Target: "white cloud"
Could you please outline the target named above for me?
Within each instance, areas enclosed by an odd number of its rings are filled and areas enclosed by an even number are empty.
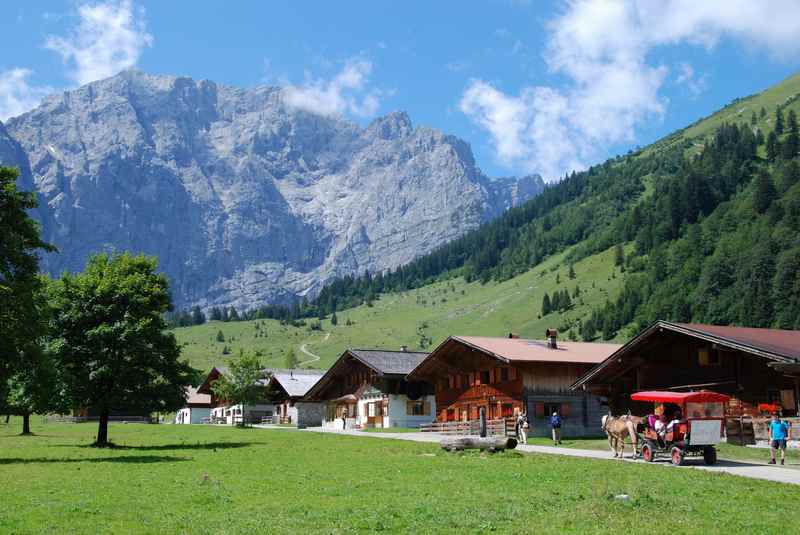
[[[666,100],[658,94],[669,71],[668,67],[647,61],[653,48],[687,43],[711,49],[724,37],[733,38],[756,50],[765,50],[775,58],[788,57],[800,51],[800,21],[795,0],[775,0],[771,2],[753,2],[749,0],[666,0],[661,2],[602,0],[575,0],[566,3],[563,12],[549,24],[545,59],[552,74],[566,77],[567,82],[563,88],[541,87],[523,87],[517,96],[507,94],[481,80],[470,81],[459,106],[469,118],[489,132],[499,161],[507,166],[541,173],[546,179],[553,180],[573,169],[578,169],[600,156],[604,148],[617,143],[635,141],[635,127],[648,119],[658,120],[665,112]],[[677,82],[685,84],[691,93],[704,90],[705,79],[696,75],[690,64],[678,64]]]
[[[323,115],[339,115],[350,114],[361,117],[368,117],[373,115],[378,111],[382,94],[379,90],[369,88],[367,84],[372,67],[372,63],[362,59],[352,59],[347,61],[342,70],[329,80],[319,79],[313,79],[307,72],[306,77],[306,83],[301,86],[290,85],[283,89],[283,99],[288,106]]]
[[[142,9],[134,9],[130,0],[122,0],[93,4],[81,4],[78,9],[79,23],[67,37],[57,36],[49,36],[45,43],[45,47],[59,53],[69,66],[68,76],[80,85],[114,75],[123,70],[135,66],[143,50],[152,44],[152,36],[145,32]]]
[[[52,92],[52,88],[41,86],[33,86],[28,83],[28,79],[33,71],[23,68],[14,68],[0,73],[0,120],[4,121],[11,117],[19,115],[35,107],[45,95]]]
[[[685,86],[691,95],[695,97],[699,95],[705,91],[707,87],[707,80],[705,75],[698,75],[690,64],[683,62],[678,65],[678,74],[676,80],[677,84]]]

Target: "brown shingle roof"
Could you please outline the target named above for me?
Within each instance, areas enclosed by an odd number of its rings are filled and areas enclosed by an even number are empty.
[[[574,342],[570,341],[558,341],[555,349],[550,348],[546,341],[512,338],[461,336],[455,336],[451,338],[483,351],[508,362],[554,362],[595,364],[601,362],[622,346],[618,344]]]
[[[186,387],[186,405],[211,405],[211,400],[210,395],[197,393],[197,387]]]
[[[800,331],[794,331],[775,329],[755,328],[689,323],[675,323],[664,321],[656,321],[613,354],[590,370],[570,387],[575,389],[600,380],[606,375],[613,373],[613,367],[651,337],[660,331],[665,330],[702,339],[726,347],[762,357],[781,364],[791,364],[800,362]]]
[[[672,325],[700,334],[704,334],[770,353],[800,360],[800,331],[760,328],[755,328],[687,323],[676,323]]]

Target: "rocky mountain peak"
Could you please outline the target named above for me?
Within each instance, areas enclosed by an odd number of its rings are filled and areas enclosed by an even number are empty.
[[[51,273],[83,269],[87,256],[97,251],[132,250],[158,256],[161,268],[170,277],[177,306],[236,305],[238,309],[314,295],[325,282],[345,274],[382,271],[400,266],[475,227],[510,206],[523,202],[543,188],[540,178],[490,180],[479,171],[467,142],[428,127],[414,127],[406,112],[393,112],[376,119],[365,128],[343,118],[319,115],[286,106],[281,87],[237,88],[180,76],[152,75],[134,70],[50,97],[33,111],[7,121],[7,146],[0,129],[0,157],[4,164],[30,165],[26,181],[40,193],[44,236],[62,252],[46,256],[42,265]]]

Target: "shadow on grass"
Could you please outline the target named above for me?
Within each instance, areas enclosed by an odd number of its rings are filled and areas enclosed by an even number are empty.
[[[99,447],[95,444],[84,444],[80,445],[70,444],[57,444],[51,446],[62,447],[71,447],[97,449],[120,450],[147,451],[195,450],[222,450],[240,448],[258,444],[253,442],[209,442],[207,443],[186,443],[151,445],[120,445],[111,443],[106,446]]]
[[[102,457],[71,459],[59,458],[0,458],[0,465],[23,464],[44,464],[89,463],[100,463],[105,462],[127,464],[144,464],[170,462],[179,462],[192,460],[187,458],[170,456],[120,456],[116,457]]]
[[[249,446],[255,444],[250,442],[211,442],[209,443],[185,443],[157,445],[130,446],[122,445],[114,445],[112,449],[119,450],[152,451],[187,450],[220,450],[240,448]]]

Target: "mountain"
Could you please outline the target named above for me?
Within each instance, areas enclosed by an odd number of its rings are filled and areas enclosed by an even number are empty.
[[[719,111],[639,151],[611,159],[546,188],[541,195],[384,277],[344,279],[323,288],[315,305],[327,317],[319,322],[287,322],[257,316],[253,321],[219,322],[174,329],[185,355],[198,368],[226,362],[227,356],[243,349],[256,353],[267,365],[280,365],[290,347],[313,367],[329,366],[346,347],[378,346],[428,349],[450,335],[504,336],[511,332],[530,338],[540,338],[547,327],[557,327],[560,337],[625,342],[655,319],[791,329],[800,329],[800,145],[796,124],[800,109],[800,74],[758,94],[736,100]],[[330,305],[336,306],[338,321],[333,323]],[[226,342],[212,342],[220,329]]]
[[[235,305],[239,309],[313,295],[328,281],[347,274],[384,271],[405,264],[529,199],[544,189],[540,176],[490,181],[476,165],[468,143],[432,128],[413,125],[405,112],[392,112],[363,128],[340,117],[318,115],[287,106],[280,87],[237,88],[175,76],[155,76],[127,70],[119,75],[50,97],[37,108],[5,123],[12,140],[9,161],[29,168],[33,183],[43,202],[43,237],[61,251],[46,257],[42,265],[50,274],[82,269],[88,255],[98,251],[131,250],[158,256],[161,269],[169,276],[177,306]]]

